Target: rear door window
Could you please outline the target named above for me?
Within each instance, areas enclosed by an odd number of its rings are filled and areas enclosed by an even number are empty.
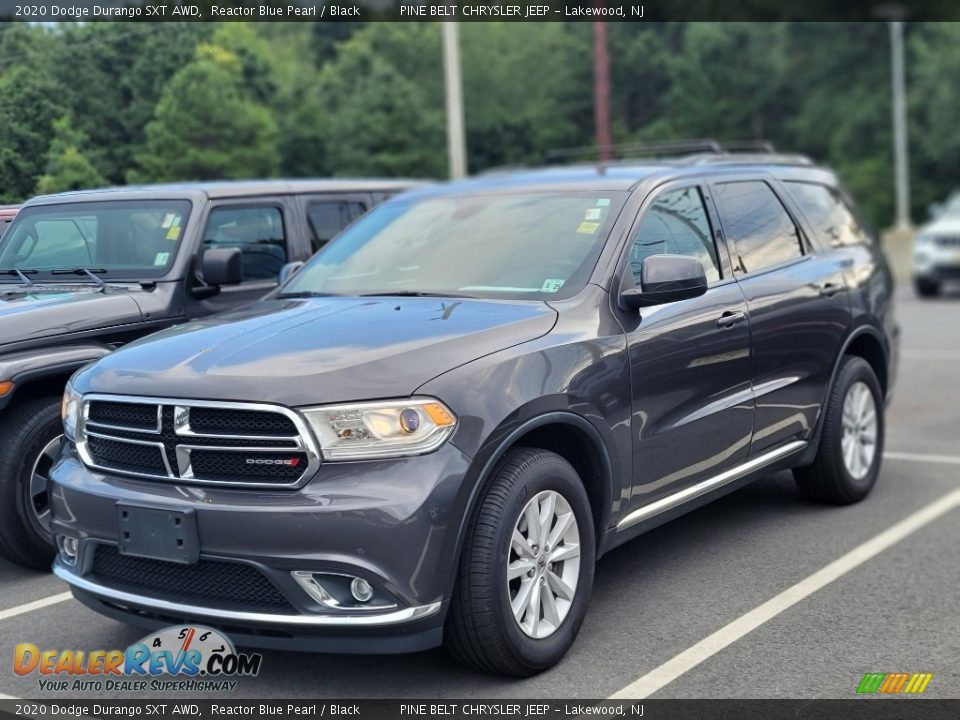
[[[714,193],[720,220],[731,247],[735,267],[742,273],[752,273],[804,256],[799,230],[779,199],[768,184],[762,181],[739,181],[716,184]]]
[[[343,200],[331,199],[329,200],[310,200],[307,205],[307,216],[311,239],[312,252],[317,252],[331,239],[347,226],[367,211],[366,203],[354,200]]]
[[[209,216],[203,242],[204,249],[238,247],[242,255],[245,282],[254,282],[277,279],[280,270],[287,261],[286,238],[281,210],[278,206],[240,207],[225,206],[213,209]]]
[[[818,236],[822,238],[832,247],[839,247],[870,244],[870,236],[854,214],[835,190],[819,184],[800,182],[787,182],[785,185]]]

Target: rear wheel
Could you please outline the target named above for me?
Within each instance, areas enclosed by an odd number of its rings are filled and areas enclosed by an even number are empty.
[[[885,430],[883,398],[879,383],[870,365],[860,357],[846,356],[828,400],[818,452],[812,466],[794,469],[794,475],[799,488],[804,495],[814,500],[836,504],[848,504],[860,501],[868,495],[876,481],[881,463]]]
[[[7,413],[0,422],[0,556],[24,567],[48,570],[55,554],[50,525],[50,513],[49,474],[56,460],[62,435],[59,398],[43,398],[27,402]]]
[[[533,675],[555,665],[571,647],[584,617],[592,588],[595,556],[594,528],[588,497],[579,476],[566,460],[554,453],[536,449],[517,449],[508,454],[483,498],[469,527],[447,623],[446,634],[448,648],[461,662],[480,670],[519,677]]]
[[[939,296],[940,291],[940,283],[936,281],[922,278],[915,278],[914,283],[915,290],[918,296],[927,298]]]

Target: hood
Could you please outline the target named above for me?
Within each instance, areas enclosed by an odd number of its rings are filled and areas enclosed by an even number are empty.
[[[335,297],[300,300],[269,299],[233,312],[171,328],[131,344],[97,362],[74,380],[78,391],[199,399],[239,400],[296,406],[406,396],[438,375],[477,358],[544,335],[553,327],[557,313],[545,303],[431,298],[359,298]]]
[[[960,214],[952,214],[940,217],[920,227],[916,236],[925,235],[960,235]]]
[[[104,292],[95,287],[45,286],[37,283],[28,293],[0,294],[0,343],[8,344],[140,321],[141,314],[138,304],[125,292],[107,288]],[[12,286],[0,284],[1,291]]]

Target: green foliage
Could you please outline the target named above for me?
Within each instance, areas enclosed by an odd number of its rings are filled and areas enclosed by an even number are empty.
[[[221,46],[201,42],[195,59],[176,73],[167,84],[157,104],[154,118],[146,127],[147,145],[137,157],[139,168],[130,174],[131,180],[156,182],[192,179],[241,178],[270,176],[278,170],[275,123],[269,109],[257,103],[245,85],[243,63],[239,57]]]
[[[75,190],[95,188],[106,184],[104,177],[99,173],[83,152],[88,140],[81,131],[74,129],[70,117],[66,115],[54,122],[54,134],[50,144],[45,174],[39,179],[36,190],[38,194],[47,194]]]
[[[257,176],[399,175],[443,177],[447,174],[444,91],[438,23],[126,23],[0,24],[0,202],[18,202],[37,191],[93,184]],[[835,168],[878,226],[891,222],[893,200],[888,28],[882,23],[658,23],[609,23],[614,141],[711,137],[723,140],[766,138],[786,150],[803,152]],[[593,144],[592,23],[460,23],[469,170],[476,173],[492,166],[537,163],[553,148]],[[931,202],[942,199],[958,182],[960,135],[954,129],[960,106],[960,25],[910,22],[906,29],[914,218]]]
[[[37,180],[44,170],[47,151],[53,135],[53,122],[62,112],[56,101],[57,86],[49,77],[23,66],[17,65],[0,76],[0,164],[0,202],[17,202],[32,194]]]

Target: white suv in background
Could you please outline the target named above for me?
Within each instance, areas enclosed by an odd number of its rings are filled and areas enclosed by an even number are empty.
[[[932,208],[933,220],[920,228],[914,241],[913,260],[913,274],[914,284],[917,294],[922,297],[933,297],[939,294],[943,281],[960,280],[960,191],[954,191],[942,206]]]

